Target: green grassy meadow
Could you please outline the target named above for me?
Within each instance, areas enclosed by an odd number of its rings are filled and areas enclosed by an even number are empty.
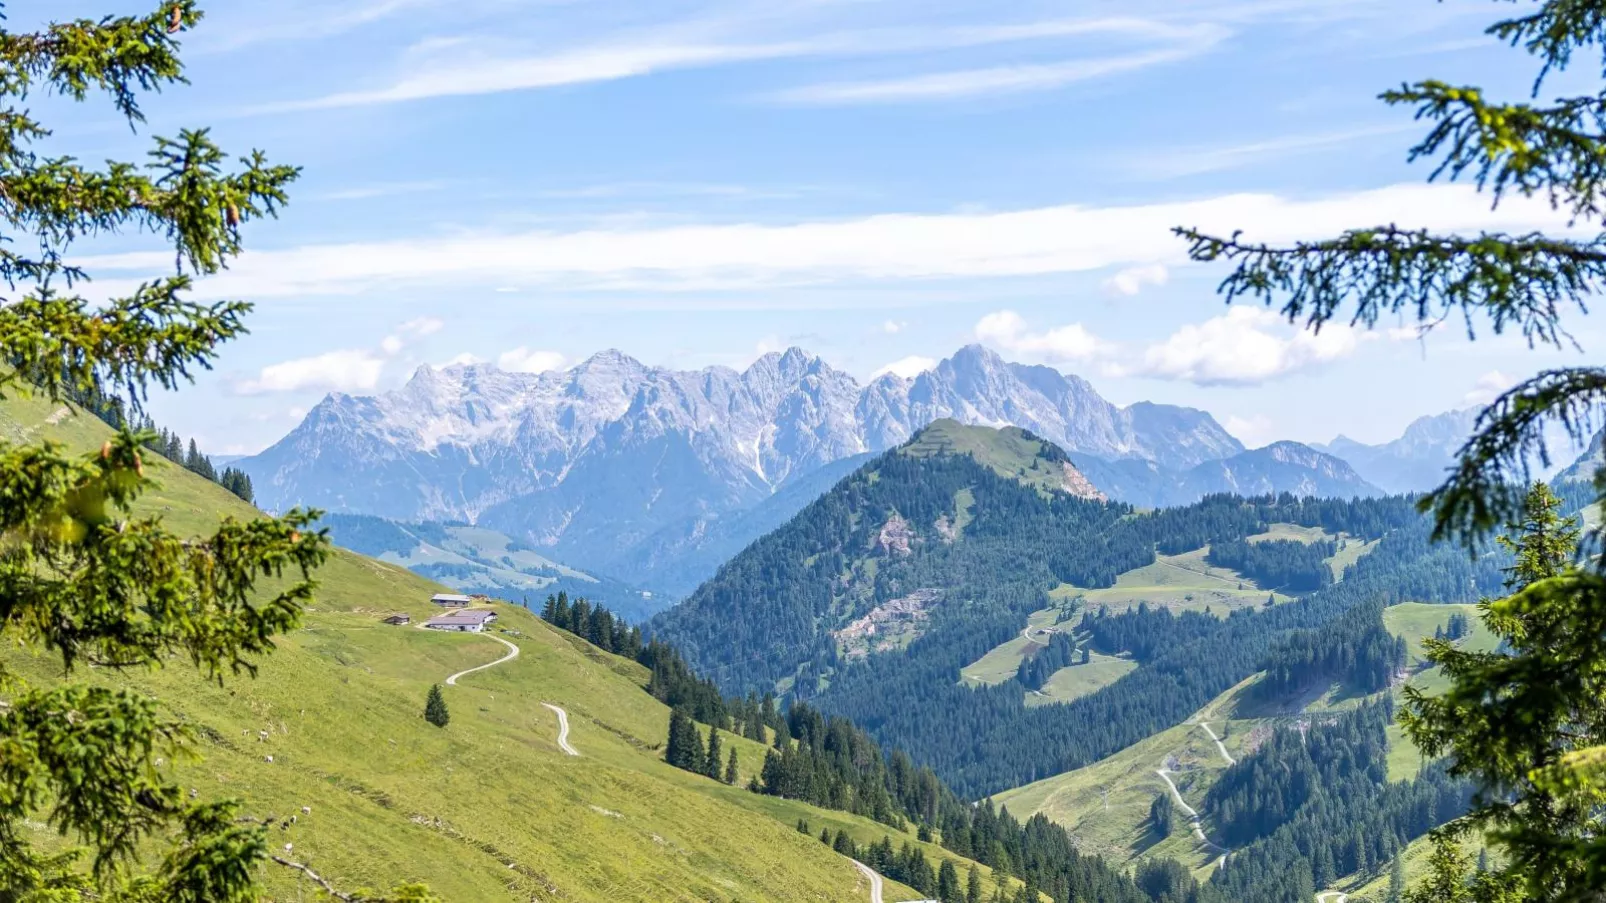
[[[864,844],[896,831],[860,818],[755,794],[673,768],[661,761],[669,710],[644,692],[645,670],[550,627],[518,606],[500,605],[499,635],[521,647],[519,657],[444,688],[452,722],[440,730],[421,718],[426,692],[446,675],[500,658],[506,649],[487,637],[382,625],[381,616],[397,610],[422,620],[438,587],[398,566],[337,550],[319,573],[319,596],[300,629],[282,638],[255,678],[234,677],[221,686],[204,682],[185,664],[128,673],[80,671],[74,677],[137,688],[155,695],[198,729],[200,758],[168,767],[201,798],[243,797],[252,816],[297,822],[273,829],[272,846],[349,889],[423,880],[448,900],[837,901],[868,899],[868,885],[849,861],[795,830],[797,820],[844,830]],[[179,533],[203,532],[225,515],[249,517],[257,513],[221,488],[166,462],[153,462],[161,488],[143,497],[138,513],[159,515]],[[97,421],[25,398],[0,404],[0,439],[49,438],[85,450],[98,448],[107,430]],[[60,679],[59,662],[12,647],[3,653],[6,666],[41,684]],[[309,900],[312,889],[275,866],[266,875],[272,900]],[[742,783],[762,765],[763,747],[727,736],[738,749]],[[556,717],[543,702],[566,708],[578,759],[558,749]],[[917,893],[889,882],[888,900],[915,899]],[[962,874],[970,864],[926,844],[928,859],[955,858]],[[58,843],[42,824],[36,828],[41,843]]]

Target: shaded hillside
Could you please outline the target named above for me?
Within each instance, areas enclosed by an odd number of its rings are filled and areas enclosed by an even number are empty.
[[[902,746],[966,795],[991,793],[1094,760],[1170,725],[1258,669],[1275,639],[1292,630],[1320,627],[1356,604],[1382,597],[1458,601],[1498,586],[1500,575],[1491,562],[1469,562],[1462,552],[1428,547],[1424,523],[1407,500],[1311,501],[1215,497],[1193,506],[1137,515],[1125,506],[1044,493],[965,454],[924,452],[945,444],[917,436],[908,446],[878,458],[733,560],[685,602],[651,622],[655,632],[682,647],[695,664],[732,690],[783,689],[851,717],[889,745]],[[1382,539],[1339,584],[1264,612],[1240,611],[1230,618],[1166,619],[1144,629],[1177,632],[1152,638],[1153,654],[1112,684],[1066,704],[1028,708],[1019,686],[966,687],[960,671],[1021,632],[1032,613],[1051,608],[1049,592],[1067,584],[1093,591],[1158,558],[1259,535],[1278,522],[1320,528],[1364,542]]]

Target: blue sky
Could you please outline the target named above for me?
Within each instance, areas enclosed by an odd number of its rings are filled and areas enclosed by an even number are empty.
[[[1450,230],[1555,226],[1543,205],[1511,203],[1496,211],[1464,185],[1425,186],[1428,167],[1405,162],[1418,127],[1374,99],[1379,91],[1423,76],[1470,82],[1521,97],[1533,76],[1528,59],[1481,36],[1483,25],[1515,7],[1481,0],[1082,0],[797,0],[781,3],[558,0],[216,0],[185,44],[192,84],[148,100],[146,133],[132,136],[103,103],[34,102],[60,126],[48,149],[91,159],[142,155],[149,135],[208,123],[229,150],[261,149],[306,169],[281,220],[251,226],[246,257],[200,292],[255,301],[252,329],[195,388],[153,400],[158,417],[216,453],[253,452],[277,439],[329,390],[367,394],[399,385],[420,364],[476,359],[532,370],[565,365],[612,346],[654,365],[741,367],[764,351],[800,344],[863,379],[889,366],[908,373],[978,339],[1006,356],[1079,373],[1120,404],[1145,399],[1204,407],[1251,445],[1279,438],[1388,440],[1416,416],[1473,404],[1512,381],[1581,354],[1530,351],[1517,339],[1469,343],[1452,327],[1424,338],[1396,329],[1299,335],[1259,309],[1227,309],[1212,293],[1224,270],[1187,264],[1169,226],[1190,224],[1281,240],[1388,222]],[[161,271],[168,256],[132,235],[84,249],[101,292]],[[9,2],[9,28],[25,29],[47,18],[146,9],[127,0]],[[1598,334],[1580,319],[1573,330],[1586,351],[1599,351]]]

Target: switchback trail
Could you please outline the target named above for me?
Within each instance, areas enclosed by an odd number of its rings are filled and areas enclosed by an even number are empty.
[[[870,889],[871,903],[883,903],[883,878],[872,869],[857,860],[850,860],[870,882]]]
[[[569,728],[569,723],[566,711],[558,706],[547,703],[542,704],[557,715],[559,730],[557,741],[558,745],[565,753],[571,756],[577,756],[581,754],[568,742]]]
[[[444,682],[448,685],[456,685],[458,679],[469,674],[484,670],[511,661],[520,654],[520,649],[514,644],[500,637],[484,632],[479,635],[493,640],[505,646],[510,650],[508,654],[492,662],[464,670],[448,676]],[[422,630],[429,630],[422,623],[414,626]]]
[[[1209,735],[1217,747],[1222,757],[1230,767],[1238,763],[1228,752],[1221,738],[1217,736],[1207,723],[1202,721],[1198,723]]]
[[[502,664],[512,660],[520,654],[520,648],[505,639],[489,634],[480,634],[506,646],[510,650],[508,654],[497,660],[486,664],[467,669],[452,675],[446,679],[446,684],[455,685],[458,678]]]
[[[1222,855],[1218,861],[1218,867],[1224,867],[1226,856],[1230,851],[1226,848],[1209,841],[1202,829],[1201,818],[1198,812],[1186,803],[1175,783],[1171,779],[1170,774],[1163,766],[1155,771],[1167,785],[1176,803],[1187,815],[1193,835],[1205,846],[1220,851]]]

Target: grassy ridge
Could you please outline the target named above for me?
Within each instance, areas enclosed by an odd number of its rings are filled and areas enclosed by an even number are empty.
[[[1026,431],[1016,427],[997,429],[964,425],[950,419],[940,419],[923,428],[913,441],[899,450],[906,456],[921,458],[954,455],[968,455],[1004,478],[1013,479],[1036,489],[1046,496],[1067,491],[1067,470],[1074,471],[1063,452],[1047,441],[1031,437]]]
[[[319,574],[321,590],[301,629],[283,638],[255,680],[235,678],[222,687],[206,684],[185,666],[125,674],[81,672],[79,677],[131,685],[155,694],[200,730],[202,759],[178,764],[176,774],[201,797],[240,796],[254,816],[297,821],[273,832],[273,846],[349,888],[421,879],[451,901],[497,899],[827,901],[868,899],[868,885],[848,861],[794,830],[798,819],[847,831],[863,844],[893,832],[862,819],[756,795],[674,769],[660,761],[669,712],[642,690],[644,670],[551,628],[527,612],[503,605],[502,635],[522,648],[520,657],[444,688],[453,718],[443,731],[421,718],[426,690],[447,675],[500,657],[506,650],[488,638],[381,625],[383,612],[429,615],[428,595],[438,587],[397,566],[337,551]],[[226,514],[253,516],[256,512],[217,486],[171,465],[156,463],[153,473],[163,486],[142,499],[141,514],[160,514],[175,531],[200,533]],[[0,405],[0,439],[49,438],[86,450],[98,447],[107,431],[96,420],[25,399]],[[7,666],[41,683],[58,678],[59,665],[14,648],[4,653]],[[567,709],[577,759],[556,746],[557,721],[544,702]],[[293,901],[305,890],[291,872],[269,872],[274,898]],[[736,740],[743,780],[762,764],[762,748]],[[917,893],[889,883],[888,899],[913,899]]]

